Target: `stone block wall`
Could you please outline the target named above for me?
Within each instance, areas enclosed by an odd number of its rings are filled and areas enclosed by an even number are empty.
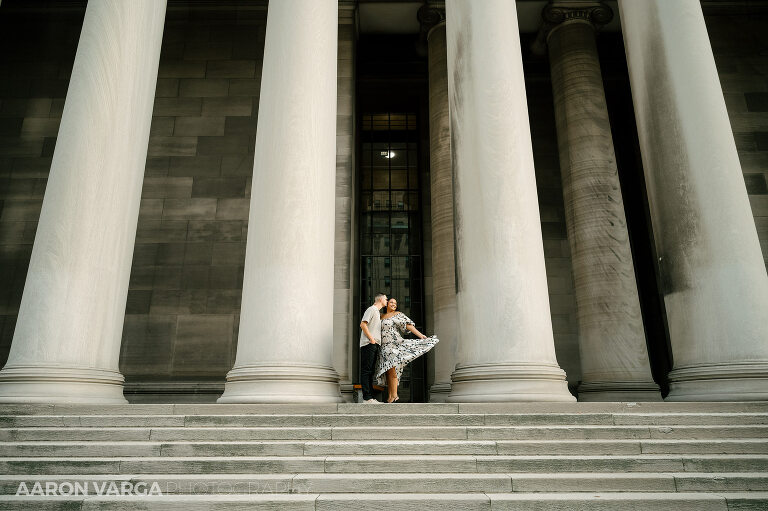
[[[266,20],[265,7],[244,9],[188,8],[170,4],[166,20],[142,198],[124,328],[120,367],[127,380],[126,392],[165,392],[167,385],[153,382],[186,381],[215,383],[210,393],[220,392],[224,377],[234,363],[239,319],[253,160]]]
[[[753,214],[765,261],[768,266],[768,31],[768,15],[710,16],[705,18],[727,107]]]
[[[54,15],[32,10],[26,13],[18,12],[18,4],[7,0],[0,5],[0,47],[5,48],[0,54],[0,365],[5,364],[10,348],[47,180],[84,13],[82,8],[63,8]]]

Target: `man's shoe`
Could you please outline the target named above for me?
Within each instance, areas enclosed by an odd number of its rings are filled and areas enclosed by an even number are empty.
[[[380,404],[380,401],[379,401],[374,398],[370,398],[372,399],[365,400],[364,403],[369,404]]]

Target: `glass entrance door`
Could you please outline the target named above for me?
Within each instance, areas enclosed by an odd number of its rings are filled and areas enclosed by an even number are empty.
[[[422,250],[419,184],[418,133],[415,113],[367,113],[362,115],[361,138],[360,178],[361,216],[360,221],[361,291],[360,315],[369,306],[378,292],[383,292],[397,300],[399,310],[411,318],[422,332],[424,323],[422,279]],[[424,401],[426,397],[425,372],[425,356],[406,366],[399,387],[400,402]]]

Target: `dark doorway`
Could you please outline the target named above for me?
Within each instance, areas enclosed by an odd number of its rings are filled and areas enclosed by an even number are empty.
[[[413,320],[421,331],[425,331],[423,222],[428,218],[424,209],[429,183],[428,173],[427,80],[426,59],[417,52],[418,39],[414,36],[363,36],[358,41],[357,96],[358,123],[357,128],[357,205],[359,284],[359,315],[369,306],[379,291],[397,299],[399,309]],[[427,398],[427,357],[421,357],[405,367],[398,391],[401,402],[425,402]]]
[[[360,310],[367,308],[379,291],[397,299],[399,309],[419,325],[424,325],[421,225],[421,213],[419,187],[418,133],[415,113],[364,113],[362,117],[361,142],[359,173],[360,177],[360,269],[361,297]],[[417,380],[424,378],[409,364],[404,370],[399,387],[400,400],[412,401],[412,393],[413,375]]]

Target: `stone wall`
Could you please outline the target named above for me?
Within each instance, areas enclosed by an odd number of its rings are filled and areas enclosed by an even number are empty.
[[[135,389],[143,392],[164,391],[164,384],[146,385],[150,380],[213,382],[212,392],[217,392],[227,371],[233,366],[237,340],[255,138],[266,18],[265,8],[215,10],[178,8],[169,7],[164,33],[156,96],[124,328],[120,367],[127,380],[127,393]]]
[[[33,10],[24,14],[13,9],[14,3],[7,0],[0,6],[0,46],[5,49],[0,54],[0,364],[5,364],[12,339],[53,152],[84,13],[81,8],[61,9],[55,15]]]

